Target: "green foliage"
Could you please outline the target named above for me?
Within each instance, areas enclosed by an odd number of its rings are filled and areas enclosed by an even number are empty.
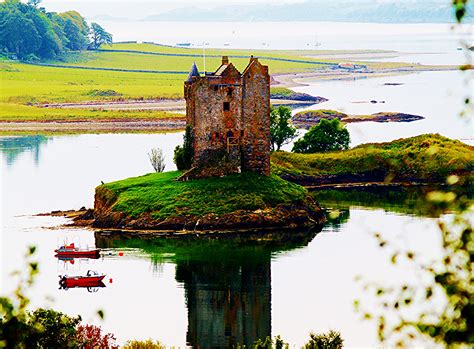
[[[295,142],[293,149],[294,152],[301,153],[309,153],[326,152],[349,149],[350,137],[349,132],[345,127],[337,118],[330,121],[322,119],[318,125],[314,126],[300,139]]]
[[[174,172],[155,173],[110,183],[101,186],[96,190],[105,190],[111,193],[110,200],[116,200],[113,209],[127,214],[133,217],[137,217],[144,213],[151,213],[154,218],[161,219],[188,214],[198,216],[210,213],[221,214],[230,213],[239,210],[254,210],[274,207],[279,204],[297,202],[303,200],[307,194],[307,190],[298,185],[290,183],[274,175],[269,177],[251,173],[245,173],[227,176],[220,178],[211,178],[187,181],[178,181],[174,180],[182,173]]]
[[[285,106],[281,106],[276,109],[272,106],[270,113],[270,135],[272,147],[273,150],[280,150],[281,146],[287,144],[293,140],[296,136],[297,132],[296,128],[292,125],[291,120],[292,115],[291,113],[291,109]]]
[[[142,341],[137,340],[133,340],[129,341],[121,348],[126,349],[165,349],[166,347],[159,342],[151,339],[150,339]]]
[[[191,168],[194,155],[193,136],[192,131],[192,127],[188,125],[185,130],[185,133],[183,137],[183,146],[177,145],[174,151],[174,161],[179,171],[187,170]]]
[[[348,117],[348,115],[344,113],[334,110],[320,109],[318,110],[306,110],[299,112],[295,114],[295,117],[302,116],[310,117],[315,119],[319,118],[323,119],[325,118],[330,120],[336,118],[341,119],[347,117]]]
[[[99,97],[106,97],[117,96],[121,96],[121,94],[114,90],[110,89],[105,90],[99,89],[95,89],[88,91],[86,94],[90,96]]]
[[[274,340],[273,341],[271,337],[268,337],[264,340],[258,339],[254,344],[252,348],[255,349],[287,349],[289,348],[289,344],[284,342],[281,338],[280,336],[276,336]]]
[[[32,326],[28,321],[28,315],[26,309],[30,301],[25,293],[27,288],[31,287],[38,272],[38,264],[31,259],[36,250],[36,247],[30,247],[25,257],[28,268],[28,273],[24,280],[19,272],[13,274],[21,278],[14,292],[14,298],[0,297],[0,347],[20,348],[24,347],[25,340],[30,336],[38,333],[38,329]]]
[[[378,173],[385,181],[418,180],[431,181],[444,183],[447,177],[452,174],[457,174],[467,181],[472,174],[474,163],[474,147],[436,134],[428,134],[409,138],[401,139],[385,143],[360,145],[350,150],[319,154],[300,154],[281,152],[272,154],[273,171],[278,174],[307,175],[317,177],[332,175],[342,176],[369,173]]]
[[[26,294],[27,289],[31,287],[38,272],[38,264],[31,260],[37,248],[31,246],[27,253],[26,258],[28,269],[28,273],[24,279],[18,271],[13,274],[19,276],[20,280],[12,298],[4,297],[0,297],[0,347],[15,348],[47,348],[60,347],[64,348],[77,346],[76,337],[76,327],[80,321],[80,317],[71,317],[53,310],[38,309],[30,313],[26,309],[30,301]]]
[[[310,333],[310,339],[308,343],[304,345],[303,349],[339,349],[343,348],[343,340],[339,332],[331,330],[326,334],[318,334]]]
[[[77,347],[79,343],[76,338],[76,328],[81,321],[81,317],[69,317],[69,316],[51,309],[40,309],[28,314],[27,322],[30,327],[37,329],[36,333],[33,333],[25,339],[26,348],[52,348],[56,347],[63,348],[70,348]]]
[[[39,0],[30,0],[26,4],[16,0],[6,0],[0,4],[0,49],[13,54],[15,58],[24,60],[29,55],[33,54],[42,59],[55,59],[67,51],[72,50],[84,50],[89,43],[89,28],[84,18],[76,11],[68,11],[64,13],[48,13],[42,8],[38,8]],[[99,32],[93,37],[97,39],[94,43],[111,43],[111,36],[99,26],[94,28]]]
[[[91,40],[90,49],[96,50],[98,49],[103,45],[111,45],[113,41],[112,40],[112,35],[109,33],[105,31],[105,29],[98,24],[96,23],[92,23],[91,26],[90,32]]]
[[[83,50],[87,48],[89,41],[88,37],[89,31],[89,27],[87,23],[83,17],[76,11],[68,11],[57,15],[60,17],[57,20],[61,26],[67,41],[65,41],[65,46],[70,50],[76,51],[77,50]]]
[[[461,23],[465,17],[467,13],[468,5],[469,0],[452,0],[453,5],[455,13],[454,12],[457,22]]]

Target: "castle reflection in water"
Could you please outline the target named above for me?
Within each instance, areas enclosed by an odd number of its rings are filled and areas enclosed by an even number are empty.
[[[315,237],[315,232],[299,234],[293,232],[289,238],[282,235],[281,241],[272,244],[240,243],[232,244],[232,241],[210,240],[204,241],[182,241],[157,239],[145,241],[137,239],[120,238],[96,232],[96,246],[103,248],[138,247],[148,253],[154,262],[172,262],[176,264],[176,280],[184,285],[188,317],[187,344],[194,347],[218,348],[242,345],[249,346],[259,339],[264,339],[271,335],[271,259],[273,253],[305,246]],[[161,256],[168,256],[165,261]]]

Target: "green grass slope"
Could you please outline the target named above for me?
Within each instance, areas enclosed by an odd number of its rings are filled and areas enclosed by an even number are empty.
[[[282,152],[277,152],[272,155],[273,172],[282,175],[322,178],[332,176],[349,177],[364,174],[376,173],[384,177],[386,181],[395,180],[415,180],[444,182],[447,176],[454,174],[471,177],[474,166],[474,147],[470,146],[459,141],[450,139],[437,134],[428,134],[384,143],[364,144],[349,150],[329,153],[301,154]]]
[[[136,218],[145,213],[150,213],[155,220],[184,215],[201,216],[209,213],[220,214],[231,213],[240,210],[254,210],[274,207],[280,204],[297,202],[304,199],[307,194],[307,190],[298,185],[290,183],[274,175],[268,177],[250,173],[245,173],[218,178],[203,179],[188,181],[178,181],[174,180],[182,173],[176,172],[154,173],[105,184],[97,188],[97,193],[109,201],[114,203],[111,210],[124,213],[128,216]]]

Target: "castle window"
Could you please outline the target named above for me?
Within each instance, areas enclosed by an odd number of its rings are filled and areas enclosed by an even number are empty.
[[[224,101],[223,106],[224,111],[229,111],[230,109],[230,102],[225,102]]]
[[[218,91],[218,87],[216,84],[214,87],[215,92],[216,91]]]
[[[227,96],[229,97],[233,97],[232,96],[233,89],[231,88],[229,88],[227,92]]]
[[[241,137],[244,137],[244,130],[241,130],[240,133]]]

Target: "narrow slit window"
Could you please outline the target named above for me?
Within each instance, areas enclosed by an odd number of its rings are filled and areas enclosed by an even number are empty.
[[[224,101],[223,106],[224,111],[229,111],[230,109],[230,102],[225,102]]]

